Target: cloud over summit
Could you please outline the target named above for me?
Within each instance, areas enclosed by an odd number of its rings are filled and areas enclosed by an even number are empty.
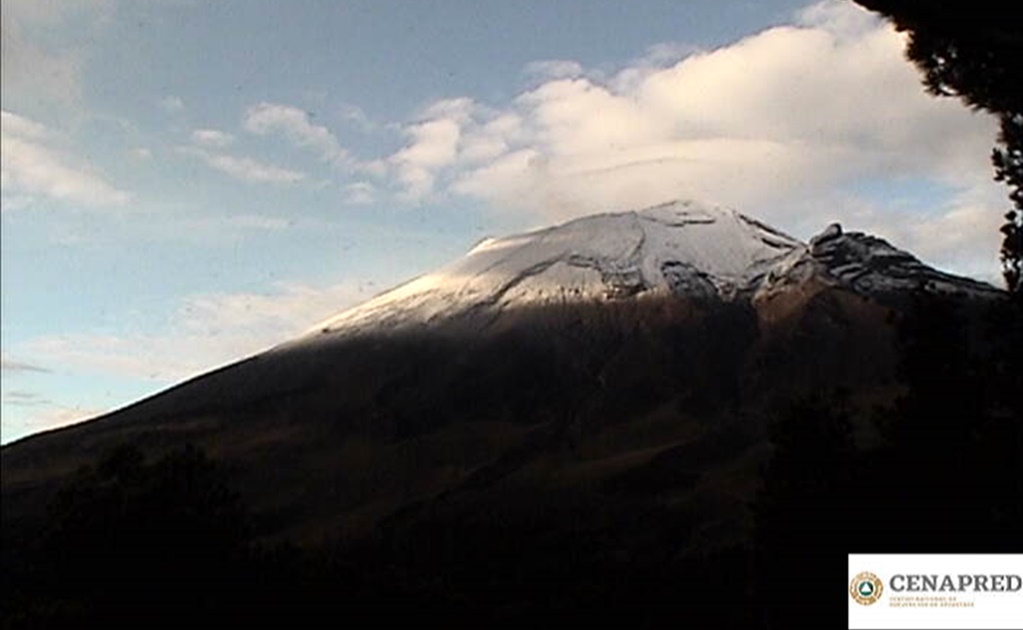
[[[771,28],[726,46],[702,52],[673,45],[670,52],[652,53],[610,75],[590,71],[569,60],[532,63],[526,72],[546,78],[507,103],[484,105],[466,98],[448,99],[427,110],[433,115],[407,126],[408,145],[390,157],[395,185],[412,201],[432,193],[476,198],[497,207],[529,213],[549,222],[600,211],[650,205],[677,198],[695,198],[734,206],[797,230],[813,204],[835,203],[835,219],[856,219],[865,211],[857,187],[872,178],[921,183],[954,190],[994,189],[987,157],[995,137],[995,123],[986,115],[972,113],[954,99],[935,99],[924,92],[916,69],[903,57],[904,38],[884,22],[851,3],[828,0],[799,11],[790,24]],[[924,234],[927,230],[907,230],[903,214],[875,222],[901,234]],[[883,219],[883,205],[874,198],[871,219]],[[975,255],[992,246],[992,237],[972,245]],[[943,212],[962,215],[963,209],[949,205]]]

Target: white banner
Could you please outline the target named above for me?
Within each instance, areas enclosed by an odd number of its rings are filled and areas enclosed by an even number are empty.
[[[1023,629],[1023,554],[850,554],[848,558],[849,629]]]

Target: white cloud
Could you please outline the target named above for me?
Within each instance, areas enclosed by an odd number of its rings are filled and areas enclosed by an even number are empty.
[[[584,78],[551,80],[522,95],[500,110],[470,109],[468,121],[451,117],[408,126],[413,142],[392,156],[392,161],[412,163],[416,181],[436,180],[447,170],[454,191],[471,192],[500,204],[527,205],[553,217],[697,194],[742,207],[823,188],[845,181],[891,173],[966,181],[988,176],[986,158],[995,128],[988,118],[972,114],[955,101],[934,99],[923,92],[916,70],[902,58],[902,37],[853,5],[827,2],[802,11],[801,26],[778,27],[716,50],[688,55],[680,61],[649,72],[632,84]],[[521,120],[514,135],[485,131],[488,121],[500,116]],[[574,200],[569,208],[548,208],[545,197]],[[480,154],[488,155],[484,165],[472,166]]]
[[[458,97],[439,100],[426,107],[418,118],[422,121],[437,119],[451,119],[463,123],[469,121],[475,115],[485,110],[471,98],[467,97]]]
[[[796,23],[802,26],[823,29],[843,39],[850,39],[870,34],[878,29],[879,21],[878,17],[871,12],[854,7],[849,7],[848,3],[837,0],[823,0],[808,6],[797,12]]]
[[[56,134],[52,132],[44,125],[7,111],[2,111],[0,114],[0,129],[5,136],[16,137],[26,140],[44,142],[56,139]]]
[[[499,157],[509,149],[508,140],[517,136],[521,126],[521,118],[515,113],[496,112],[483,107],[468,98],[457,98],[438,101],[425,109],[419,121],[405,127],[404,132],[408,140],[405,146],[378,165],[384,167],[374,172],[369,168],[373,163],[364,165],[364,170],[379,175],[391,174],[401,184],[401,195],[406,201],[419,202],[434,192],[438,175],[451,167],[483,162]]]
[[[408,199],[448,194],[469,196],[551,221],[599,211],[643,206],[677,198],[696,198],[737,207],[787,228],[800,223],[813,204],[842,190],[846,221],[855,218],[857,187],[871,181],[923,181],[948,190],[993,189],[988,158],[996,133],[996,123],[987,115],[970,112],[955,100],[934,98],[924,92],[918,72],[904,57],[904,37],[880,20],[851,3],[829,0],[801,10],[790,25],[775,27],[711,51],[662,44],[610,77],[556,62],[543,62],[526,68],[552,77],[505,104],[486,107],[461,98],[441,101],[421,119],[404,127],[410,143],[388,158],[393,185]],[[930,215],[953,212],[955,201],[947,198]],[[968,239],[962,246],[977,252],[991,243]]]
[[[1007,207],[1006,190],[1000,186],[985,184],[966,189],[938,208],[905,208],[897,210],[869,205],[856,213],[859,229],[883,236],[898,246],[909,250],[927,263],[940,268],[976,277],[1001,287],[1004,283],[996,260],[1001,242],[1000,226],[1003,222],[1003,208]]]
[[[316,287],[299,284],[280,284],[272,294],[240,293],[197,295],[185,299],[168,329],[134,334],[75,334],[35,338],[19,345],[19,352],[67,371],[102,373],[170,383],[250,355],[302,333],[312,325],[368,297],[369,286],[352,283],[340,283],[332,286]]]
[[[319,153],[322,159],[330,161],[345,160],[348,153],[341,147],[333,133],[322,125],[316,125],[311,122],[309,113],[293,106],[263,102],[249,108],[245,113],[243,125],[246,130],[257,135],[264,135],[272,133],[280,133],[297,146],[311,149]]]
[[[191,135],[191,139],[193,143],[199,146],[210,148],[224,148],[230,145],[234,142],[234,138],[231,134],[215,129],[197,129],[192,131]]]
[[[115,187],[87,165],[60,146],[61,138],[41,124],[3,110],[0,129],[3,150],[0,155],[3,164],[0,168],[5,201],[14,197],[22,199],[44,197],[59,201],[90,206],[116,206],[126,204],[131,198],[130,194]]]
[[[412,139],[410,143],[393,157],[393,161],[399,163],[412,164],[432,169],[443,167],[453,162],[457,154],[457,146],[460,135],[460,127],[457,121],[447,118],[439,118],[418,124],[410,128],[408,132]]]
[[[405,147],[390,158],[389,162],[395,167],[398,178],[404,186],[406,198],[417,201],[433,192],[436,171],[452,163],[457,155],[457,147],[460,135],[459,123],[449,118],[439,118],[414,125],[406,131],[411,140]]]
[[[306,179],[306,173],[264,163],[249,157],[237,157],[221,153],[209,151],[195,147],[179,147],[179,152],[196,157],[212,168],[242,181],[254,183],[293,184]]]

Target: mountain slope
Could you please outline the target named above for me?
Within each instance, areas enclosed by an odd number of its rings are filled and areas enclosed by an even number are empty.
[[[709,546],[742,539],[751,522],[747,506],[767,449],[765,427],[776,410],[808,393],[843,388],[865,406],[890,401],[896,390],[894,320],[912,292],[927,284],[950,299],[972,302],[1001,294],[987,285],[938,272],[878,239],[831,228],[807,245],[736,212],[681,202],[641,211],[584,218],[553,228],[481,243],[464,258],[335,317],[298,339],[85,424],[40,434],[3,447],[2,467],[5,528],[36,524],[54,487],[74,470],[121,442],[133,442],[155,455],[191,441],[228,465],[233,483],[261,516],[259,535],[308,543],[341,535],[358,539],[391,527],[428,531],[497,508],[511,523],[569,499],[583,511],[600,506],[610,532],[624,526],[639,511],[680,519]]]

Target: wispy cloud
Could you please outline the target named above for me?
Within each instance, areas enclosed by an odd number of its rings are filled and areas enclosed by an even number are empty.
[[[81,103],[82,73],[89,55],[89,45],[105,23],[113,7],[108,0],[86,0],[71,3],[46,0],[6,0],[1,4],[3,36],[0,40],[0,75],[5,105],[17,107],[27,103],[60,105],[66,107],[79,107]],[[59,31],[67,35],[54,38],[53,33]]]
[[[699,48],[693,45],[679,42],[659,42],[648,47],[644,56],[633,66],[648,66],[663,67],[667,65],[673,65],[687,57],[702,52]]]
[[[249,108],[244,114],[243,127],[252,134],[263,135],[278,133],[297,146],[314,150],[323,160],[336,161],[347,159],[347,153],[340,145],[333,133],[323,125],[314,124],[308,112],[290,105],[263,102]]]
[[[35,392],[19,390],[13,390],[4,392],[2,402],[6,405],[10,405],[26,407],[32,407],[50,404],[51,400]]]
[[[195,147],[179,147],[179,152],[196,157],[210,167],[239,180],[252,183],[293,184],[306,179],[307,175],[303,172],[264,163],[249,157],[239,157]]]
[[[234,141],[234,137],[229,133],[214,129],[197,129],[192,131],[191,136],[191,140],[195,145],[211,148],[223,148],[231,145]]]
[[[0,132],[3,148],[0,158],[2,162],[0,173],[5,198],[14,195],[31,198],[43,197],[64,202],[89,206],[119,206],[130,202],[131,195],[109,183],[85,163],[75,157],[70,150],[62,146],[62,138],[39,123],[7,111],[3,111]]]
[[[4,357],[0,357],[0,370],[13,373],[16,372],[35,372],[42,373],[49,372],[48,369],[32,364],[14,360]]]
[[[523,72],[527,75],[544,79],[555,79],[572,78],[580,76],[584,73],[584,68],[579,62],[572,60],[562,60],[545,60],[532,62],[526,65]]]

